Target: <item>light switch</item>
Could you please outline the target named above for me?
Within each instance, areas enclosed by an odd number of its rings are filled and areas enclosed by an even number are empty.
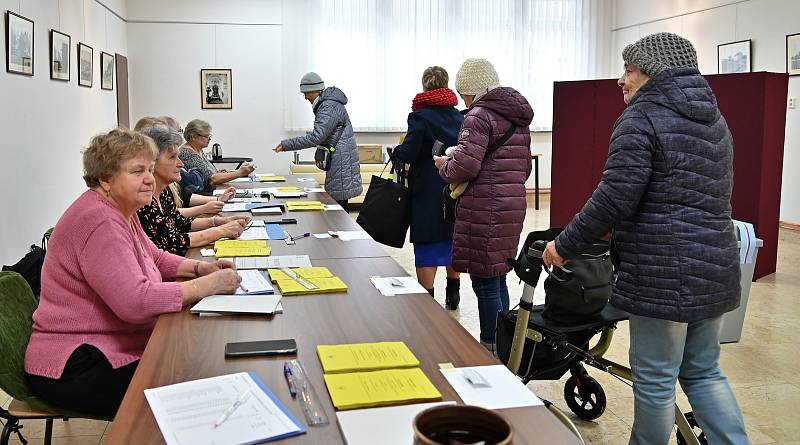
[[[796,109],[797,99],[793,97],[789,97],[791,98],[788,98],[788,108],[791,109]]]

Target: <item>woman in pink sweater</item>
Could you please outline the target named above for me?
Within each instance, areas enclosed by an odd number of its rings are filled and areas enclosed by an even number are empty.
[[[211,294],[233,293],[241,280],[229,261],[201,262],[184,258],[159,250],[143,231],[136,215],[137,210],[151,201],[155,183],[152,171],[157,151],[151,139],[132,131],[117,129],[94,137],[83,155],[84,179],[89,188],[67,209],[58,222],[50,240],[41,278],[42,286],[40,303],[33,316],[33,332],[26,351],[25,368],[32,391],[44,400],[62,408],[101,415],[113,415],[119,406],[157,319],[160,314],[180,311],[182,307]],[[176,278],[186,279],[180,283],[174,282]]]

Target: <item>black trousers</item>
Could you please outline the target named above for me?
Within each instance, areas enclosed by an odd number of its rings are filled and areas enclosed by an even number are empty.
[[[28,383],[33,393],[47,402],[59,408],[104,416],[114,416],[119,407],[139,362],[139,360],[117,369],[112,369],[111,365],[101,351],[94,346],[83,344],[73,351],[66,364],[60,380],[35,375],[27,374]]]
[[[348,206],[348,200],[342,200],[336,202],[348,213],[350,213],[350,210]]]

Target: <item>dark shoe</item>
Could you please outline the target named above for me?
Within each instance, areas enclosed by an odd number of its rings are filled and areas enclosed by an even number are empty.
[[[452,310],[456,310],[460,302],[460,279],[447,278],[446,294],[446,298],[445,305],[447,309]]]

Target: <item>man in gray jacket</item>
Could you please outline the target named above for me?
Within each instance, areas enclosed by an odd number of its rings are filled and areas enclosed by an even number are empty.
[[[345,106],[348,101],[344,93],[336,87],[325,88],[322,78],[314,72],[309,72],[301,79],[300,90],[312,105],[315,119],[312,131],[306,135],[284,140],[274,148],[274,152],[292,151],[319,146],[334,148],[330,168],[326,173],[325,190],[347,211],[348,199],[361,195],[362,189],[358,151],[352,126]]]
[[[587,203],[544,253],[544,264],[559,266],[611,231],[618,264],[618,278],[610,303],[630,313],[630,358],[634,384],[634,421],[630,444],[662,445],[668,442],[675,419],[675,384],[678,379],[710,444],[750,444],[735,397],[719,366],[721,316],[739,305],[740,291],[737,243],[731,218],[730,198],[733,185],[733,142],[725,120],[719,112],[714,94],[697,68],[696,51],[689,41],[670,32],[648,35],[623,50],[625,72],[619,81],[627,107],[615,124],[602,180]]]

